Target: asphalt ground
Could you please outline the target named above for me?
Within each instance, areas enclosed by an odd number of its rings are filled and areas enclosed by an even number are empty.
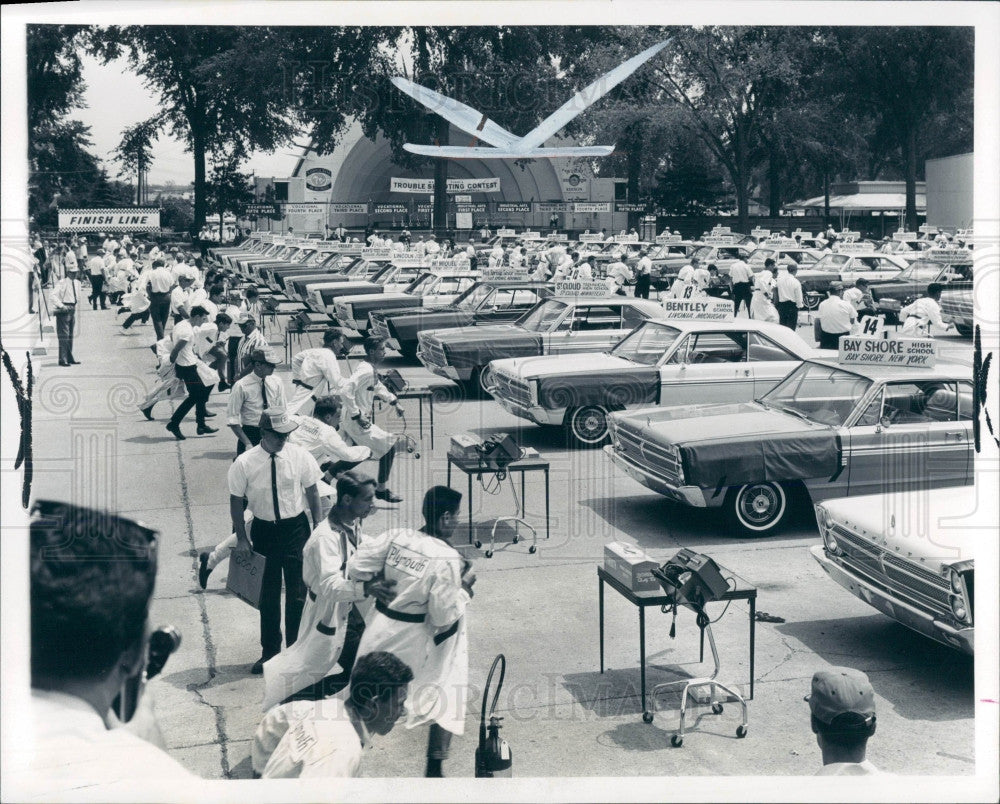
[[[538,552],[529,554],[530,537],[513,544],[508,530],[490,560],[458,534],[454,543],[474,561],[479,579],[468,615],[471,678],[465,734],[454,740],[445,776],[472,777],[483,684],[495,655],[505,653],[509,668],[497,709],[513,751],[516,777],[812,775],[822,766],[804,699],[814,670],[845,664],[868,672],[877,693],[878,731],[869,746],[869,760],[893,774],[968,776],[976,770],[973,661],[906,629],[868,607],[828,579],[807,549],[819,541],[810,510],[799,511],[780,533],[765,539],[737,539],[720,516],[675,506],[616,471],[600,450],[569,451],[560,432],[535,427],[509,415],[491,401],[465,400],[454,394],[435,405],[435,446],[422,439],[421,456],[399,455],[391,486],[405,498],[399,506],[380,505],[364,526],[369,534],[400,525],[420,526],[419,507],[425,488],[445,481],[449,434],[510,432],[551,463],[551,539],[544,539],[541,475],[527,476],[527,520],[539,531]],[[172,624],[183,633],[183,644],[151,686],[170,754],[204,779],[249,779],[251,737],[261,717],[262,679],[248,671],[260,654],[257,612],[224,590],[228,562],[217,567],[205,592],[197,584],[197,555],[230,534],[226,474],[236,442],[223,421],[228,394],[213,393],[209,405],[220,433],[195,437],[193,414],[183,426],[188,439],[180,443],[163,429],[173,403],[159,405],[150,423],[134,407],[155,382],[151,324],[122,334],[114,311],[80,310],[75,353],[81,366],[58,368],[53,334],[46,357],[36,358],[34,496],[104,506],[160,529],[160,567],[152,614],[153,625]],[[749,734],[738,740],[739,706],[730,703],[719,716],[701,706],[689,714],[683,749],[669,744],[678,722],[676,693],[661,695],[653,723],[641,720],[637,609],[612,589],[606,588],[605,674],[599,673],[597,573],[606,541],[635,543],[661,562],[683,547],[705,553],[758,589],[757,611],[772,621],[756,622],[756,695],[749,705]],[[670,616],[649,608],[646,639],[650,686],[712,667],[687,664],[698,659],[698,631],[690,611],[680,610],[674,639],[669,638]],[[720,680],[748,693],[748,604],[710,605],[721,662]],[[427,730],[398,728],[366,752],[361,774],[372,777],[421,777]],[[486,535],[493,520],[515,509],[509,486],[494,495],[475,485],[472,510],[478,534]],[[969,340],[944,337],[945,354],[963,360],[972,355]],[[390,358],[407,379],[430,378],[426,370]],[[416,433],[416,401],[406,401],[407,433]],[[264,333],[281,350],[283,332],[273,327]],[[380,422],[398,430],[392,412],[384,411]],[[464,476],[452,480],[465,493]]]

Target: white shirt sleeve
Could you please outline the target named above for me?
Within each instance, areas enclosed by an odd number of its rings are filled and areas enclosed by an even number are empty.
[[[461,585],[460,558],[452,561],[438,560],[434,569],[428,601],[428,617],[432,625],[439,627],[451,625],[463,615],[470,598],[468,594]]]
[[[362,581],[356,581],[346,578],[343,569],[345,559],[341,552],[341,533],[324,523],[314,531],[312,538],[317,540],[315,547],[316,563],[306,562],[303,566],[303,579],[311,591],[321,598],[329,600],[348,602],[363,600],[365,596]]]
[[[230,466],[227,477],[230,494],[234,496],[241,497],[245,496],[247,491],[248,480],[243,462],[237,459]]]
[[[369,580],[383,569],[387,555],[395,534],[395,530],[390,530],[376,537],[364,539],[348,562],[348,576],[352,579],[363,581]]]

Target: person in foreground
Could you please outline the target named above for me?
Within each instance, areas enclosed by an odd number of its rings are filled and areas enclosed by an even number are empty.
[[[113,514],[60,502],[38,501],[30,527],[31,692],[27,721],[18,732],[18,740],[4,746],[4,799],[15,802],[36,797],[70,799],[84,794],[90,800],[134,790],[138,783],[168,781],[176,786],[197,779],[166,753],[153,712],[152,697],[142,686],[148,658],[150,631],[148,618],[157,565],[156,532]],[[117,696],[127,688],[139,697],[135,713],[124,727],[112,709]]]
[[[251,761],[256,776],[266,778],[311,778],[352,777],[357,775],[363,750],[371,744],[371,734],[387,735],[404,714],[408,685],[414,677],[410,668],[396,656],[382,651],[370,653],[358,660],[351,675],[350,686],[335,696],[318,701],[299,700],[273,707],[265,716],[256,731],[251,749]]]
[[[866,759],[867,741],[875,732],[876,722],[874,691],[866,673],[846,667],[832,667],[815,673],[812,679],[811,692],[805,699],[810,705],[812,731],[816,734],[817,743],[821,751],[824,765],[817,775],[867,775],[879,773],[878,769]]]

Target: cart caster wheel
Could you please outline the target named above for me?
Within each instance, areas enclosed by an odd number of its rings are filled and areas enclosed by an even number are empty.
[[[485,558],[490,559],[488,558],[492,558],[493,554],[493,550],[487,550],[485,553]]]
[[[514,536],[511,543],[516,544],[519,542],[519,538],[518,536]]]
[[[671,741],[672,746],[678,748],[683,745],[683,738],[680,734],[676,734],[672,736]]]
[[[648,711],[644,711],[642,717],[644,723],[648,724],[653,722],[654,717],[653,713]]]
[[[536,552],[537,548],[533,545],[529,547],[529,554],[533,554]]]
[[[480,540],[476,540],[475,543],[474,542],[476,548],[478,549],[482,547],[482,543]]]
[[[736,731],[736,736],[739,738],[744,738],[747,733],[747,728],[741,724]]]
[[[718,703],[712,704],[711,708],[714,715],[722,714],[723,710],[723,705]]]

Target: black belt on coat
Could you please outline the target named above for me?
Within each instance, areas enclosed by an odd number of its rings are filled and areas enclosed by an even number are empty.
[[[376,601],[376,610],[393,620],[412,623],[423,623],[426,619],[426,613],[405,613],[390,608],[380,601]]]
[[[459,626],[459,620],[456,620],[449,628],[435,636],[433,640],[436,646],[441,644],[448,639],[456,634]]]
[[[292,384],[298,386],[305,388],[309,390],[313,390],[315,386],[309,385],[298,379],[293,379]]]

